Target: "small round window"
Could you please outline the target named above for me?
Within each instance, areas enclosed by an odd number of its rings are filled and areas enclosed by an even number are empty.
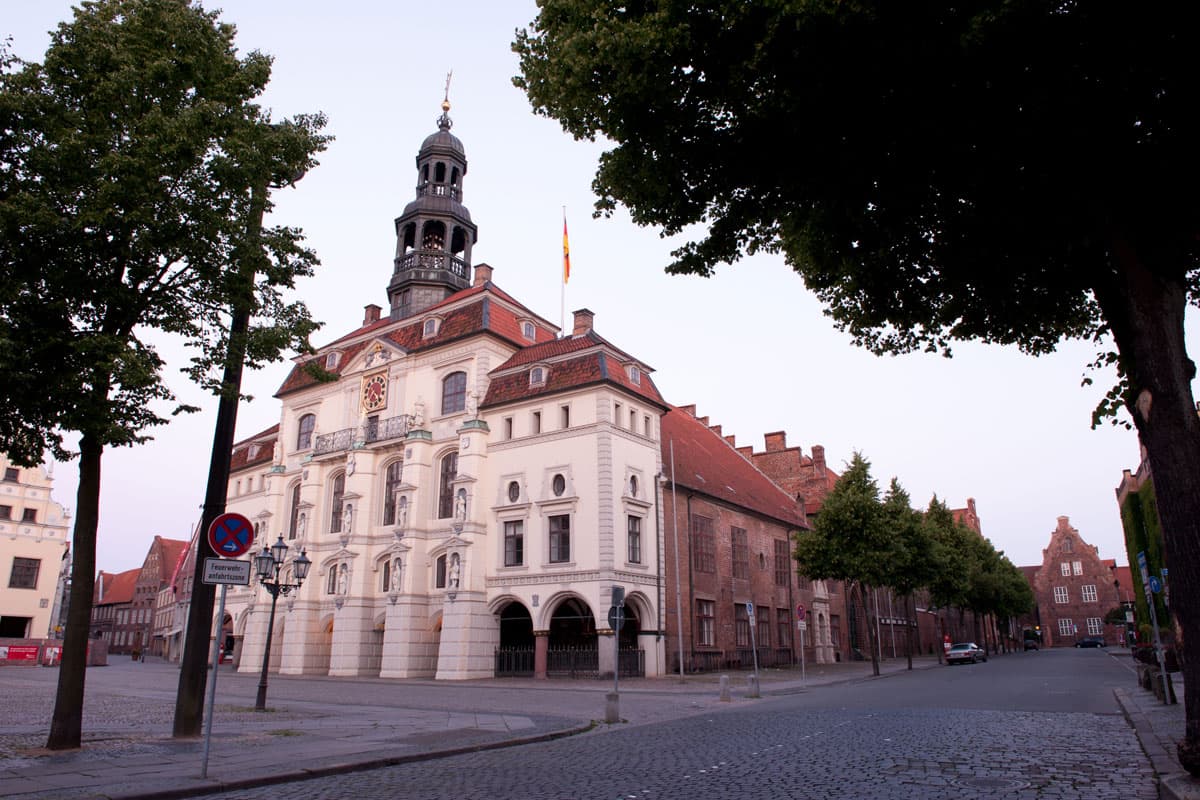
[[[638,493],[638,480],[636,476],[630,476],[629,486],[630,496],[632,497],[636,497]]]
[[[552,480],[552,491],[555,496],[562,496],[565,491],[566,485],[564,476],[560,474],[556,474]]]
[[[512,480],[508,485],[507,490],[507,494],[509,501],[515,503],[520,498],[520,488],[518,482]]]

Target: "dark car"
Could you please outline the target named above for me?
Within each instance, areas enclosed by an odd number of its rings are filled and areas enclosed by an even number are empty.
[[[1024,651],[1035,650],[1039,650],[1039,642],[1035,639],[1028,638],[1024,640]]]
[[[1102,637],[1095,636],[1093,637],[1087,637],[1080,639],[1075,642],[1074,646],[1078,648],[1100,648],[1105,646],[1105,643]]]
[[[952,665],[956,663],[976,663],[980,661],[987,662],[987,656],[985,652],[974,643],[966,642],[968,643],[956,643],[952,645],[945,655],[947,665]]]

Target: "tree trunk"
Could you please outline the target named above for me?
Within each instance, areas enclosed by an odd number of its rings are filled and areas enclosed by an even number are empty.
[[[878,645],[875,624],[875,616],[872,609],[868,588],[865,584],[859,583],[858,588],[865,616],[873,675],[876,676],[880,675],[880,667]]]
[[[914,638],[916,627],[915,598],[913,594],[909,593],[906,597],[906,604],[907,618],[909,623],[907,627],[907,666],[909,670],[913,670],[913,654]]]
[[[80,441],[79,481],[76,500],[76,514],[73,534],[71,584],[70,599],[54,708],[46,747],[50,750],[74,749],[81,746],[83,705],[89,635],[95,576],[95,554],[98,523],[101,462],[103,447],[94,436],[85,434]]]
[[[1130,388],[1124,402],[1133,419],[1150,464],[1172,587],[1172,612],[1176,615],[1183,633],[1183,674],[1185,685],[1200,687],[1200,495],[1195,484],[1200,473],[1200,425],[1190,385],[1196,368],[1186,352],[1184,326],[1187,292],[1183,274],[1187,264],[1165,263],[1158,269],[1146,259],[1173,260],[1151,249],[1139,250],[1141,243],[1118,239],[1114,244],[1112,284],[1096,288],[1096,295],[1115,341]],[[1184,738],[1179,745],[1180,763],[1193,775],[1200,776],[1200,691],[1185,692],[1186,725]]]

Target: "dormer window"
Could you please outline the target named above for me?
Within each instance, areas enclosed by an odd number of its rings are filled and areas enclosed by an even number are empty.
[[[522,333],[525,338],[531,341],[535,339],[536,332],[533,323],[529,321],[524,321],[522,324]]]
[[[537,366],[530,369],[530,386],[541,386],[545,385],[547,372],[546,367]]]
[[[641,372],[638,366],[634,365],[629,365],[627,369],[627,373],[630,381],[636,385],[640,385]]]
[[[340,352],[335,351],[326,354],[325,359],[325,368],[331,370],[336,368],[340,360]]]
[[[423,337],[428,338],[434,336],[438,333],[439,327],[439,320],[435,318],[429,318],[423,324]]]

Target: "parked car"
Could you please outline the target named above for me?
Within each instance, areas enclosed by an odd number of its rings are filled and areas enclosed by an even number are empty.
[[[1102,637],[1094,636],[1079,639],[1075,642],[1074,646],[1078,648],[1097,648],[1104,647],[1105,643]]]
[[[1024,650],[1027,651],[1032,650],[1036,651],[1039,650],[1039,642],[1035,639],[1028,638],[1024,640]]]
[[[945,655],[947,665],[952,665],[956,663],[976,663],[980,661],[987,662],[987,656],[985,652],[974,643],[970,642],[964,643],[956,643],[952,645]]]

